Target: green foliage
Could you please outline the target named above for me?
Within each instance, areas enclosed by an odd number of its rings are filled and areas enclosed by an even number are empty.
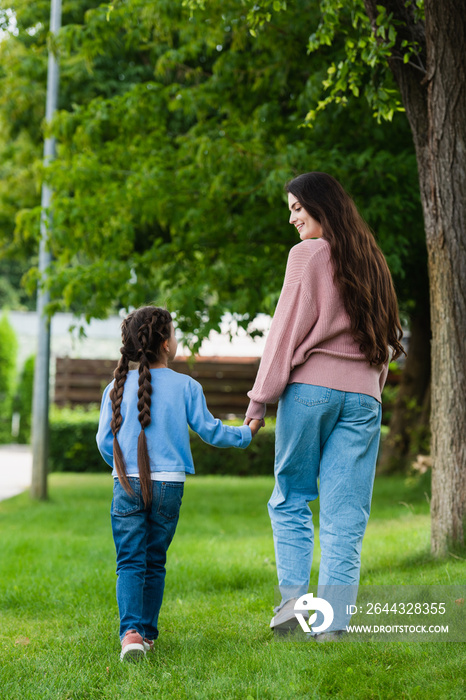
[[[5,313],[0,318],[0,443],[9,443],[11,439],[12,404],[14,388],[15,375],[17,351],[18,345],[15,333]]]
[[[54,189],[54,225],[50,243],[54,258],[48,282],[53,300],[49,311],[77,310],[89,317],[103,317],[113,305],[126,308],[151,301],[167,305],[176,315],[177,326],[195,350],[227,311],[236,315],[240,326],[248,330],[257,313],[273,312],[280,291],[288,249],[298,240],[288,221],[282,184],[296,173],[314,169],[330,171],[349,189],[377,235],[406,299],[412,296],[410,258],[422,259],[422,227],[415,160],[407,122],[399,114],[390,126],[373,124],[371,110],[354,96],[348,98],[348,111],[335,103],[315,122],[313,130],[302,129],[311,102],[318,99],[329,62],[342,52],[341,46],[307,55],[308,21],[295,22],[296,15],[318,23],[321,9],[317,1],[295,0],[292,13],[283,12],[284,2],[238,3],[231,0],[201,3],[205,9],[191,9],[199,3],[128,1],[101,4],[82,1],[64,6],[64,26],[56,42],[61,64],[60,109],[50,130],[58,139],[57,161],[43,172],[38,139],[44,92],[47,17],[45,5],[17,2],[18,34],[0,42],[0,56],[8,70],[0,74],[0,116],[9,129],[6,183],[12,182],[16,162],[29,163],[21,172],[20,198],[9,188],[9,213],[0,229],[6,247],[28,250],[36,245],[39,220],[37,177],[46,177]],[[258,36],[252,38],[245,15],[255,12]],[[31,93],[22,93],[27,76],[32,82]],[[37,271],[29,272],[31,288],[38,282]],[[40,22],[41,30],[31,31]]]
[[[191,448],[195,466],[196,474],[202,475],[207,474],[215,474],[244,476],[273,475],[274,465],[275,439],[275,426],[274,421],[267,420],[266,427],[262,428],[245,450],[237,449],[219,449],[206,444],[194,434],[191,439]]]
[[[50,424],[49,470],[64,472],[108,472],[109,468],[98,451],[96,441],[99,413],[98,409],[68,408],[59,409],[54,406],[51,411]],[[261,430],[246,450],[236,449],[219,449],[206,444],[195,434],[191,433],[191,446],[196,474],[250,475],[273,474],[274,454],[274,423],[269,421],[267,427]]]
[[[383,390],[382,397],[382,404],[383,408],[382,419],[382,423],[384,426],[388,426],[390,422],[397,397],[399,390],[399,385],[386,384]]]
[[[317,113],[333,102],[347,104],[349,94],[358,97],[364,94],[379,121],[383,118],[391,121],[396,111],[404,111],[386,61],[391,55],[396,39],[396,30],[384,7],[380,6],[377,21],[377,32],[374,34],[362,0],[350,4],[333,0],[324,0],[320,3],[321,9],[321,19],[315,33],[311,35],[309,42],[309,51],[316,51],[322,46],[331,46],[338,36],[343,38],[342,60],[332,61],[327,70],[327,75],[322,84],[328,96],[319,100],[316,108],[309,111],[306,119],[312,123]],[[376,72],[374,67],[382,67]]]
[[[14,440],[20,444],[29,444],[31,437],[31,427],[33,394],[35,357],[31,355],[25,362],[18,382],[13,403],[13,411],[19,414],[20,422],[19,434]]]
[[[99,416],[99,409],[87,410],[80,408],[71,409],[67,408],[59,409],[53,406],[50,413],[49,462],[49,471],[78,472],[100,472],[110,470],[97,450],[96,438]]]
[[[426,71],[422,45],[416,39],[415,25],[423,25],[425,17],[424,0],[407,0],[404,9],[413,26],[408,29],[405,23],[396,19],[383,4],[377,5],[378,14],[372,24],[363,0],[348,2],[341,0],[320,0],[317,27],[309,38],[308,47],[309,54],[332,46],[333,52],[322,83],[322,94],[318,96],[316,106],[308,111],[305,119],[311,127],[320,112],[333,104],[348,105],[350,97],[364,96],[378,121],[385,120],[391,121],[397,111],[405,111],[388,65],[390,61],[401,61],[425,75]],[[276,13],[287,9],[286,3],[264,0],[258,2],[254,1],[247,17],[254,37],[258,28],[271,21],[270,5]]]
[[[0,280],[0,308],[15,308],[18,303],[18,296],[15,290],[8,279],[1,275]]]
[[[15,259],[8,258],[0,259],[0,308],[6,308],[10,310],[35,310],[36,306],[36,298],[25,292],[21,284],[22,277],[26,272],[28,268],[26,263]],[[35,263],[35,259],[30,261],[30,264]]]

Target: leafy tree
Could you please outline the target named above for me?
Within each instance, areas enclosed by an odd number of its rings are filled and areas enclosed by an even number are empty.
[[[22,0],[15,1],[13,29],[11,25],[11,2],[0,0],[0,62],[0,81],[2,88],[0,92],[0,256],[3,260],[1,269],[5,302],[30,308],[35,306],[35,283],[34,276],[28,287],[28,294],[18,289],[19,278],[29,269],[37,264],[37,249],[38,227],[26,231],[21,219],[40,204],[40,183],[43,146],[43,122],[45,111],[47,60],[47,43],[50,7],[49,0],[33,3]],[[86,102],[96,97],[120,94],[136,81],[152,75],[150,68],[134,64],[129,53],[125,57],[105,54],[94,62],[92,73],[86,64],[71,57],[61,61],[61,75],[59,107],[72,110],[72,104]],[[100,3],[92,0],[64,0],[63,5],[63,23],[84,22],[85,13]],[[119,71],[123,66],[126,76]],[[14,288],[19,294],[19,299],[14,293]]]
[[[379,236],[394,272],[401,280],[411,247],[400,215],[395,228],[386,213],[401,208],[415,230],[419,213],[415,187],[415,165],[403,120],[397,120],[397,134],[388,145],[384,126],[368,130],[368,112],[355,103],[351,121],[339,108],[313,132],[298,129],[305,116],[309,97],[319,87],[326,60],[317,56],[311,72],[303,62],[307,32],[284,16],[254,41],[235,2],[216,3],[207,13],[190,15],[179,3],[132,3],[116,3],[109,15],[107,5],[88,10],[81,23],[65,25],[59,41],[66,108],[58,115],[53,128],[59,143],[59,155],[48,176],[55,189],[53,247],[54,260],[50,284],[55,308],[84,308],[90,317],[105,314],[112,299],[126,307],[156,297],[178,311],[178,324],[197,346],[226,310],[238,313],[245,328],[258,312],[274,310],[286,253],[296,237],[286,224],[286,210],[277,218],[277,203],[283,196],[283,183],[294,173],[314,167],[334,171],[352,191]],[[30,240],[37,231],[39,210],[22,211],[15,231],[19,241]],[[116,71],[103,73],[103,66],[113,66],[123,56],[120,78],[127,82],[124,89],[104,88]],[[66,99],[72,88],[67,81],[76,83],[74,98]],[[310,3],[299,2],[301,11]],[[394,181],[403,183],[395,192]],[[88,83],[81,77],[88,70]]]
[[[242,4],[223,0],[193,13],[180,2],[129,1],[112,5],[86,2],[64,4],[64,27],[56,43],[61,65],[60,111],[51,127],[58,140],[58,157],[46,174],[55,191],[51,245],[54,257],[48,281],[52,295],[52,311],[73,309],[99,318],[107,313],[112,304],[126,307],[152,301],[164,303],[177,312],[177,323],[194,349],[229,310],[247,330],[258,312],[273,313],[280,289],[288,250],[297,240],[284,204],[283,183],[293,175],[310,169],[331,171],[352,194],[375,231],[390,264],[405,311],[416,317],[426,306],[425,251],[414,153],[405,116],[395,112],[392,125],[373,122],[370,109],[354,95],[344,104],[331,104],[311,128],[301,128],[311,103],[317,99],[330,62],[344,59],[344,41],[307,57],[308,27],[286,13],[275,14],[274,20],[251,35]],[[48,3],[32,5],[17,2],[18,34],[0,45],[4,67],[0,113],[10,127],[9,156],[4,192],[10,192],[10,213],[2,226],[5,245],[33,251],[38,233],[39,203],[33,177],[45,175],[40,165],[40,122],[43,112]],[[318,15],[318,3],[299,0],[292,5],[299,16]],[[30,143],[30,168],[15,168],[20,143]],[[16,199],[8,185],[14,174],[21,179],[24,197]],[[32,287],[38,277],[33,270],[28,277]],[[23,95],[29,76],[33,87]]]

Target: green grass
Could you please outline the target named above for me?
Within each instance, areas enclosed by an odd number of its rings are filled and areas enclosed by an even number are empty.
[[[52,474],[49,481],[50,501],[33,504],[26,493],[0,504],[0,697],[5,700],[155,698],[230,698],[246,700],[314,698],[364,698],[397,699],[465,698],[464,676],[465,645],[456,643],[349,643],[345,644],[285,643],[275,640],[268,629],[276,581],[272,538],[266,506],[273,484],[272,478],[197,477],[187,482],[179,526],[169,554],[166,589],[156,650],[140,665],[119,663],[118,617],[115,596],[115,565],[110,523],[111,478],[107,475]],[[429,510],[424,483],[408,483],[401,478],[376,479],[372,513],[363,549],[362,583],[382,584],[419,583],[443,584],[464,582],[465,561],[451,556],[438,562],[429,556]],[[316,583],[318,566],[314,566],[311,583]]]

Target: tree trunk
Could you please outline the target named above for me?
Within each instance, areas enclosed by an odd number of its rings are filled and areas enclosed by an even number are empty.
[[[430,289],[432,337],[431,431],[433,464],[431,513],[432,519],[432,552],[436,555],[444,555],[450,543],[464,544],[464,520],[466,512],[466,100],[466,15],[463,4],[453,0],[425,0],[425,36],[423,23],[415,21],[411,4],[401,0],[365,0],[367,12],[373,24],[378,13],[376,4],[381,4],[404,26],[398,25],[399,51],[395,50],[389,64],[398,83],[413,135],[417,157],[428,253]],[[401,45],[403,39],[416,40],[419,45],[418,67],[403,63]],[[426,65],[426,74],[422,80],[421,65]]]
[[[414,460],[417,454],[423,451],[423,445],[428,441],[429,421],[425,411],[426,403],[430,404],[430,395],[429,388],[431,372],[431,337],[429,309],[427,304],[427,308],[420,308],[417,314],[412,317],[410,327],[411,331],[408,354],[402,374],[398,392],[390,421],[389,433],[384,442],[378,466],[378,473],[388,474],[405,470]]]
[[[428,65],[429,142],[430,164],[428,176],[421,179],[421,194],[426,215],[426,228],[429,268],[433,341],[432,346],[432,411],[431,415],[433,471],[432,479],[432,552],[438,555],[446,551],[449,541],[464,543],[464,520],[466,512],[466,64],[466,14],[462,5],[454,0],[426,0],[426,44],[429,58]]]

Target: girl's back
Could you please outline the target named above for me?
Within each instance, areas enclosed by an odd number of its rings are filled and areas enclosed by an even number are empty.
[[[174,371],[168,368],[150,368],[152,390],[150,410],[151,422],[145,429],[146,438],[151,468],[151,472],[164,471],[195,472],[190,447],[189,427],[197,433],[204,441],[219,447],[246,447],[250,441],[250,429],[246,426],[237,427],[225,426],[208,411],[201,385],[189,376]],[[121,448],[128,475],[138,475],[137,446],[141,427],[139,422],[137,406],[138,402],[139,380],[138,370],[130,370],[127,375],[120,409],[122,421],[117,437]],[[112,408],[110,397],[113,382],[105,389],[102,401],[101,416],[97,438],[100,451],[109,465],[113,467],[113,437],[110,427]],[[115,468],[113,476],[118,476]]]

